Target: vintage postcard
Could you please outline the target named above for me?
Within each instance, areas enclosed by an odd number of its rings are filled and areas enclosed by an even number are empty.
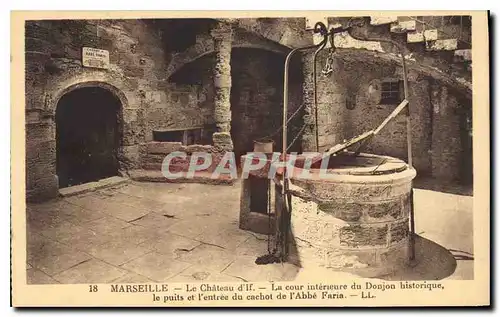
[[[11,12],[12,148],[12,306],[282,306],[490,306],[490,249],[489,72],[488,11],[297,11],[291,12],[127,11],[77,12]]]

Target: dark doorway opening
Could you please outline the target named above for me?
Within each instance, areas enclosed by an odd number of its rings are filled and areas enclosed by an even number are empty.
[[[121,101],[106,89],[98,87],[87,87],[73,90],[62,97],[58,102],[56,114],[56,140],[57,144],[56,165],[60,188],[67,187],[98,180],[104,178],[118,175],[118,152],[121,137],[120,124],[120,109]]]
[[[282,125],[283,99],[284,71],[285,55],[261,49],[247,48],[233,48],[231,56],[231,76],[232,82],[230,102],[232,115],[231,124],[231,134],[233,139],[234,149],[238,164],[240,156],[253,151],[254,147],[254,140],[270,139],[274,141],[274,152],[282,151],[282,133],[280,129]],[[289,93],[288,116],[292,115],[302,103],[302,72],[300,55],[296,54],[291,61],[289,71]],[[303,123],[303,112],[299,112],[289,123],[288,130],[288,137],[289,143],[295,138]],[[301,152],[301,141],[297,141],[288,151]]]

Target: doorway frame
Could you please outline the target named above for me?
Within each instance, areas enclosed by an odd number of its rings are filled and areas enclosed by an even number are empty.
[[[76,90],[84,88],[100,88],[105,90],[112,94],[120,103],[117,115],[118,117],[118,131],[119,135],[118,154],[117,161],[118,159],[118,175],[123,174],[123,168],[120,159],[119,159],[122,155],[124,143],[124,111],[128,106],[128,100],[123,92],[115,86],[103,81],[84,81],[82,82],[74,83],[61,90],[55,95],[52,104],[53,108],[53,133],[55,144],[55,150],[53,159],[55,168],[55,176],[57,180],[57,188],[60,189],[58,178],[59,179],[56,160],[57,160],[57,124],[56,114],[59,103],[62,97]]]

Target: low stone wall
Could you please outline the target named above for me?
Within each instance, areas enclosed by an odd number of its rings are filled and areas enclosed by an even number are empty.
[[[224,149],[218,146],[206,145],[184,145],[180,142],[149,142],[141,145],[141,167],[146,170],[161,172],[164,159],[170,154],[177,152],[185,153],[185,155],[172,157],[169,163],[169,172],[174,173],[182,172],[187,173],[189,170],[193,154],[198,153],[205,153],[210,155],[211,163],[209,166],[196,171],[194,177],[195,180],[203,180],[212,179],[216,184],[218,180],[223,180],[225,185],[229,181],[233,182],[237,179],[226,173],[221,173],[220,177],[213,178],[213,173],[222,161],[226,152]],[[170,180],[181,182],[186,180],[185,176]],[[204,164],[201,158],[196,161],[198,165]],[[228,167],[229,163],[224,166]]]

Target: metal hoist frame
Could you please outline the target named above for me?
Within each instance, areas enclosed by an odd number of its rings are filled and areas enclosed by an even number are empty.
[[[370,41],[385,42],[391,44],[397,48],[401,57],[401,63],[403,72],[404,100],[378,127],[346,142],[337,145],[326,151],[322,157],[332,155],[353,145],[359,143],[359,147],[355,154],[359,154],[361,150],[371,138],[377,134],[387,123],[401,112],[406,106],[407,154],[408,164],[409,168],[413,168],[412,155],[412,143],[411,126],[408,89],[408,80],[406,63],[404,53],[404,47],[399,43],[391,39],[379,38],[363,37],[353,34],[353,26],[362,27],[364,23],[351,24],[352,18],[346,28],[342,27],[329,30],[322,22],[317,22],[314,27],[314,33],[319,33],[323,38],[319,44],[293,49],[286,57],[284,68],[284,82],[282,136],[282,142],[283,146],[281,159],[284,164],[281,191],[283,206],[276,229],[277,233],[277,243],[281,245],[281,253],[279,257],[281,262],[285,261],[288,254],[288,245],[289,225],[291,210],[290,202],[291,198],[289,191],[289,177],[286,164],[287,158],[288,109],[289,75],[289,68],[291,57],[297,52],[316,48],[313,58],[313,80],[316,141],[316,149],[319,153],[317,84],[316,63],[318,53],[325,48],[329,39],[331,44],[331,53],[335,50],[334,43],[334,33],[347,32],[352,38],[362,41]],[[410,193],[410,253],[409,257],[410,261],[415,260],[415,229],[413,195],[413,187]],[[331,67],[332,55],[330,54],[327,61],[327,67],[323,70],[323,74],[327,75],[333,71]]]

